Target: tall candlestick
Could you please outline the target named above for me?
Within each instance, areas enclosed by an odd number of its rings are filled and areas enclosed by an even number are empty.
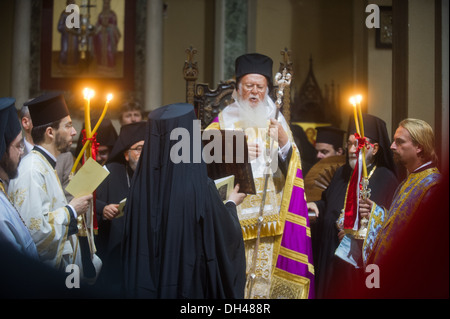
[[[99,119],[91,133],[93,135],[95,134],[98,129],[104,118],[110,102],[113,98],[113,96],[112,94],[108,94],[107,97],[107,99],[101,115]]]
[[[91,147],[90,149],[91,141],[88,139],[91,138],[93,134],[91,130],[90,107],[90,102],[91,98],[95,95],[94,91],[86,87],[83,91],[85,102],[85,107],[84,111],[85,119],[85,127],[86,141],[76,159],[72,168],[71,172],[74,173],[85,152],[86,152],[86,159],[90,157],[91,155]]]
[[[91,98],[95,95],[94,91],[88,88],[86,88],[84,89],[85,109],[85,123],[86,137],[89,138],[91,137],[91,130],[90,111],[90,102]]]
[[[364,132],[364,126],[363,121],[361,107],[361,103],[362,97],[363,96],[360,95],[356,96],[359,119],[360,125],[361,134],[360,132],[361,137],[365,137]]]
[[[91,124],[90,111],[90,102],[93,97],[95,93],[92,89],[85,88],[84,93],[86,102],[85,113],[85,129],[86,137],[87,141],[85,142],[91,145],[91,141],[89,140],[92,136]],[[86,151],[86,159],[90,157],[91,157],[91,148],[87,146]]]
[[[365,137],[364,132],[364,126],[361,108],[361,103],[362,97],[363,96],[360,95],[356,96],[358,113],[360,126],[360,134],[363,139]],[[362,149],[362,159],[363,173],[363,177],[367,178],[367,170],[365,154],[365,144]]]
[[[368,176],[367,171],[366,161],[365,154],[365,145],[362,149],[362,157],[363,173],[363,177],[366,178]]]
[[[358,134],[359,135],[361,135],[358,120],[356,105],[356,101],[354,97],[351,97],[350,100],[350,102],[353,106],[354,119],[355,123],[356,131]]]
[[[71,173],[75,173],[75,171],[85,151],[90,144],[89,141],[86,141],[80,152],[77,157],[72,168]]]
[[[113,96],[112,94],[108,94],[106,103],[105,104],[103,111],[100,118],[91,132],[91,136],[93,136],[97,131],[100,125],[104,118],[110,102],[112,100]],[[91,144],[90,141],[86,141],[86,142],[77,157],[72,168],[72,173],[74,173],[84,153],[89,145]]]

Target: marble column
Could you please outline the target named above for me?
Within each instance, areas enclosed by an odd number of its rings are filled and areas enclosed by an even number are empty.
[[[255,12],[248,13],[249,8],[256,11],[256,4],[254,1],[228,0],[215,0],[215,43],[214,66],[214,79],[215,85],[222,81],[231,79],[234,75],[234,64],[237,57],[248,52],[253,52],[255,47],[254,42]],[[252,34],[252,42],[248,44],[248,36]],[[251,25],[249,29],[249,20],[251,20]]]
[[[12,74],[11,85],[12,95],[16,100],[16,106],[19,110],[25,101],[26,102],[29,98],[30,78],[30,32],[31,10],[31,1],[27,0],[16,0],[15,3],[14,29],[12,66]]]
[[[144,88],[145,96],[145,110],[150,111],[162,106],[163,86],[163,0],[147,0],[147,4],[146,35],[145,39],[146,43],[145,56],[145,84]]]
[[[214,83],[211,87],[217,86],[220,81],[223,81],[224,77],[224,64],[225,42],[225,0],[215,0],[215,32],[214,36],[215,40],[214,55]]]

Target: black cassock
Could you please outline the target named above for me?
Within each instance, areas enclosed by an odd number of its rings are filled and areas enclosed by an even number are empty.
[[[208,178],[206,165],[202,160],[198,163],[193,163],[194,155],[200,144],[194,146],[193,142],[200,143],[200,126],[194,133],[194,120],[198,120],[191,104],[172,104],[158,109],[149,114],[149,119],[147,123],[145,145],[132,181],[129,195],[125,209],[125,222],[123,248],[124,287],[127,298],[243,298],[245,282],[245,252],[241,229],[234,204],[230,203],[225,206],[221,200],[213,181]],[[174,163],[171,153],[173,146],[183,140],[189,146],[181,152],[190,151],[189,162]]]
[[[315,236],[317,241],[315,244],[317,259],[315,263],[316,287],[316,296],[319,298],[344,297],[344,293],[351,293],[352,285],[359,283],[361,271],[357,270],[351,265],[342,260],[334,254],[339,245],[338,232],[336,222],[339,217],[344,206],[345,197],[348,183],[352,173],[351,167],[346,164],[337,170],[328,187],[322,194],[321,200],[316,202],[320,212],[318,222],[318,234]],[[370,199],[380,205],[388,208],[392,200],[392,197],[398,184],[397,180],[393,172],[385,167],[381,166],[376,168],[369,180],[369,187],[371,190],[371,195]],[[369,174],[372,169],[372,165],[367,168]]]
[[[133,173],[129,166],[123,163],[115,162],[110,162],[106,166],[111,174],[98,187],[96,193],[96,209],[98,220],[98,234],[96,238],[97,253],[104,263],[99,278],[100,283],[110,288],[115,288],[118,292],[122,283],[121,258],[121,245],[123,237],[124,219],[123,215],[112,220],[106,220],[102,217],[104,206],[111,204],[119,204],[121,200],[127,197],[130,183],[132,179]]]

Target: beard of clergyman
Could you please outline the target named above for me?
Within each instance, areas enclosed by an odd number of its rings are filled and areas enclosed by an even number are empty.
[[[398,153],[397,152],[393,150],[392,152],[393,154],[393,159],[395,164],[402,166],[406,166],[406,161],[402,159]]]
[[[137,159],[135,159],[131,157],[129,157],[128,163],[130,167],[133,172],[136,170],[139,158]]]
[[[267,112],[268,99],[269,97],[267,93],[266,94],[263,101],[260,101],[255,107],[251,106],[248,100],[243,99],[241,94],[239,92],[237,100],[240,106],[240,117],[242,124],[243,129],[252,128],[266,128],[268,124]]]
[[[371,165],[374,160],[373,150],[371,147],[370,149],[366,149],[366,164],[367,166]],[[354,169],[356,165],[356,160],[357,158],[356,154],[349,154],[349,164],[352,169]]]
[[[14,162],[10,157],[8,152],[6,152],[3,156],[0,161],[0,166],[5,172],[10,180],[16,178],[18,175],[18,164],[17,162],[17,166]]]
[[[55,144],[56,148],[60,153],[64,153],[69,151],[71,146],[71,141],[67,142],[69,141],[64,140],[64,138],[61,134],[57,133],[56,132]]]

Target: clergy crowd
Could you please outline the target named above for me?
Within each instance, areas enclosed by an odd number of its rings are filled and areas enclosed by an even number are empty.
[[[362,114],[365,135],[361,136],[357,122],[351,117],[346,131],[330,126],[318,128],[315,144],[310,143],[301,128],[289,124],[269,94],[274,85],[271,57],[256,53],[242,55],[235,60],[236,89],[233,94],[234,102],[224,108],[204,130],[237,130],[245,132],[254,193],[242,193],[237,183],[226,199],[222,199],[204,161],[172,161],[173,146],[179,141],[171,132],[181,128],[187,132],[190,146],[199,142],[195,133],[197,116],[193,106],[185,103],[170,104],[154,110],[146,117],[139,103],[131,100],[123,104],[118,134],[110,118],[102,121],[93,142],[84,132],[76,132],[64,95],[57,93],[46,93],[17,107],[14,98],[0,98],[0,229],[1,265],[0,296],[4,298],[69,298],[73,297],[175,299],[229,299],[436,298],[448,297],[448,177],[439,172],[433,129],[424,120],[410,118],[404,119],[390,138],[384,119],[368,114]],[[91,142],[90,156],[109,172],[93,194],[75,197],[65,188],[81,165],[73,164],[84,144]],[[317,161],[333,157],[345,158],[318,200],[310,201],[306,195],[305,177]],[[79,135],[75,155],[71,152],[73,139]],[[361,162],[368,175],[361,179]],[[192,147],[188,159],[196,157]],[[360,196],[368,188],[370,196]]]

